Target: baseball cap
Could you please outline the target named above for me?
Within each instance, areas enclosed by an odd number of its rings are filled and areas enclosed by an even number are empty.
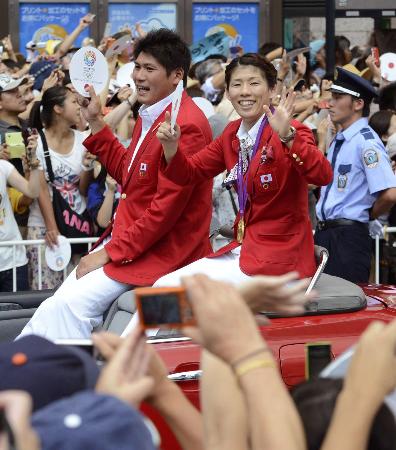
[[[39,435],[43,450],[84,450],[88,449],[103,450],[155,450],[152,435],[141,414],[127,404],[114,397],[87,391],[76,394],[69,398],[55,402],[32,415],[32,426]]]
[[[99,370],[93,358],[86,352],[74,347],[57,345],[41,337],[33,335],[28,335],[15,341],[0,344],[0,390],[14,389],[27,391],[32,397],[34,410],[41,408],[52,402],[80,391],[94,388],[99,374]]]
[[[27,78],[22,78],[16,79],[7,74],[0,74],[0,92],[4,92],[12,90],[16,88],[22,84],[27,82]]]

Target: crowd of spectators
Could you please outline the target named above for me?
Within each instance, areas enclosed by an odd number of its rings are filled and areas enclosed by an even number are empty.
[[[232,450],[337,449],[394,449],[395,420],[383,399],[396,388],[395,363],[396,325],[372,324],[360,339],[345,380],[319,380],[301,385],[290,395],[282,380],[276,359],[258,330],[255,313],[265,310],[299,315],[309,297],[304,295],[308,280],[287,284],[296,274],[289,274],[266,281],[264,293],[259,276],[237,287],[197,275],[182,280],[198,325],[182,330],[202,347],[201,413],[189,402],[177,385],[168,379],[165,365],[137,328],[125,339],[109,333],[94,334],[92,339],[101,357],[99,362],[71,347],[62,347],[35,336],[24,337],[15,342],[0,344],[0,411],[4,412],[0,434],[0,448],[32,449],[153,449],[159,446],[159,437],[152,424],[139,410],[142,400],[156,409],[172,430],[183,449]],[[44,238],[49,246],[56,245],[61,231],[66,237],[99,235],[113,217],[119,196],[117,184],[85,149],[82,142],[89,133],[80,113],[80,107],[68,73],[74,42],[82,30],[90,25],[92,17],[87,15],[64,41],[51,43],[30,61],[14,51],[9,37],[3,40],[5,49],[0,66],[0,233],[1,241]],[[286,51],[278,43],[266,43],[257,51],[273,62],[278,72],[274,106],[280,100],[283,87],[297,91],[296,118],[312,128],[320,149],[325,153],[336,131],[328,116],[328,103],[333,74],[326,74],[325,41],[310,42],[309,54],[290,59]],[[365,73],[380,90],[379,100],[372,108],[370,123],[388,149],[390,159],[396,163],[396,98],[393,85],[383,80],[368,47],[351,48],[349,40],[340,35],[336,40],[336,63],[360,74]],[[215,137],[236,116],[225,94],[224,66],[228,59],[214,55],[192,67],[186,90],[206,113]],[[109,59],[109,85],[101,95],[106,122],[125,145],[129,142],[138,111],[132,88],[115,84],[117,70],[130,60],[130,48]],[[36,246],[19,246],[15,256],[18,273],[18,290],[38,289],[38,260],[42,261],[42,288],[54,288],[61,280],[61,276],[47,267]],[[212,235],[213,246],[221,246],[232,238],[232,228],[237,209],[237,196],[221,187],[224,175],[214,181]],[[2,249],[0,256],[0,291],[12,290],[13,252]],[[62,200],[64,209],[78,218],[77,232],[62,227],[56,210]],[[312,227],[315,223],[316,186],[311,186],[310,197]],[[125,32],[102,40],[98,48],[104,51]],[[73,247],[72,264],[76,264],[85,248]],[[21,145],[23,150],[18,157],[14,157]],[[27,137],[18,142],[20,132]],[[261,314],[260,324],[267,319]],[[392,224],[392,212],[387,220]]]
[[[105,169],[87,152],[82,143],[90,133],[81,115],[76,94],[70,81],[69,70],[70,60],[77,49],[73,44],[81,32],[91,24],[92,16],[88,15],[81,19],[75,30],[62,41],[48,41],[44,49],[38,50],[30,44],[29,61],[20,53],[15,53],[10,37],[3,38],[4,50],[0,64],[0,166],[7,182],[1,192],[3,199],[0,212],[0,221],[7,224],[7,231],[1,232],[1,240],[45,239],[48,246],[57,245],[57,236],[61,234],[67,237],[98,237],[111,221],[120,195],[116,182],[107,175]],[[291,59],[281,45],[273,42],[264,43],[257,52],[272,61],[278,72],[276,94],[272,102],[276,106],[284,86],[296,92],[295,118],[309,126],[313,131],[319,148],[325,153],[337,130],[328,115],[329,88],[334,78],[334,73],[326,73],[325,41],[319,39],[309,43],[309,52],[302,53]],[[380,92],[379,100],[372,104],[369,123],[378,134],[386,147],[394,164],[396,149],[396,124],[394,84],[383,79],[371,51],[370,45],[352,47],[346,36],[335,36],[336,64],[371,80]],[[187,92],[204,112],[212,128],[214,138],[220,134],[228,123],[238,117],[225,93],[225,67],[230,59],[212,49],[204,61],[192,64],[188,79]],[[131,39],[130,47],[108,58],[109,82],[101,97],[106,122],[125,146],[129,144],[139,107],[135,102],[133,90],[129,85],[121,86],[117,85],[117,70],[131,60],[133,41],[130,31],[125,30],[103,39],[97,47],[104,52],[118,39],[129,35]],[[39,289],[39,259],[41,263],[41,288],[53,289],[62,281],[63,273],[53,271],[45,264],[44,247],[30,246],[18,246],[14,262],[12,248],[3,248],[0,264],[0,291],[12,290],[12,267],[16,265],[18,272],[18,290]],[[213,215],[210,233],[215,250],[228,243],[233,237],[232,227],[238,208],[236,192],[223,188],[224,173],[214,179],[213,200]],[[25,144],[20,136],[28,127],[41,132],[37,144],[37,158],[40,164],[40,195],[35,200],[33,195],[14,188],[13,182],[9,177],[12,167],[28,180],[30,172],[24,155],[16,155],[15,149]],[[391,238],[385,248],[383,266],[388,268],[386,281],[392,281],[395,277],[392,271],[393,244]],[[318,196],[318,188],[311,186],[309,194],[310,216],[313,230],[316,224],[315,206]],[[76,265],[87,247],[83,245],[73,245],[69,271]],[[54,189],[60,193],[62,206],[69,210],[69,223],[60,223],[58,195],[53,196]],[[396,224],[395,210],[382,223]],[[77,218],[78,227],[69,226],[74,214]],[[43,138],[48,146],[49,158],[45,158]],[[85,39],[82,45],[96,45],[92,39]],[[243,54],[243,48],[236,47],[233,54]],[[138,24],[136,30],[142,37],[145,33]],[[52,168],[52,177],[48,166],[48,160]],[[11,203],[4,202],[8,195]],[[14,214],[9,210],[11,204]]]

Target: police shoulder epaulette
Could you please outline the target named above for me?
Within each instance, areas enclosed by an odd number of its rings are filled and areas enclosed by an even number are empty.
[[[360,132],[363,136],[366,139],[364,140],[374,139],[374,136],[369,128],[365,127],[360,130]]]

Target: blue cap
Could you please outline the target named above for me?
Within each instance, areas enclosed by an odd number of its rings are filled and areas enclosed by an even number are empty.
[[[29,335],[16,341],[0,344],[0,390],[14,389],[27,391],[32,396],[33,402],[33,409],[36,410],[54,401],[86,389],[94,389],[99,373],[96,363],[90,355],[82,350],[72,347],[57,345],[41,337],[33,335]]]
[[[310,51],[310,65],[313,67],[316,61],[316,55],[321,49],[325,44],[325,41],[321,39],[319,39],[309,43]]]
[[[374,97],[378,95],[376,90],[369,81],[360,76],[341,67],[337,67],[335,73],[334,81],[330,89],[333,92],[343,94],[348,94],[352,96],[357,98],[361,98],[365,100],[370,100]]]
[[[58,67],[54,62],[47,60],[41,60],[32,64],[29,70],[29,74],[35,78],[33,89],[37,90],[41,90],[45,79],[49,77],[52,72]]]
[[[89,449],[102,450],[151,450],[155,449],[149,429],[144,422],[141,414],[128,405],[113,397],[97,394],[93,392],[83,392],[66,399],[58,401],[35,413],[32,417],[32,426],[40,436],[42,450],[85,450]]]

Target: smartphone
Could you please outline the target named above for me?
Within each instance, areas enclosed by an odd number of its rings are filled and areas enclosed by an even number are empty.
[[[301,91],[305,85],[306,84],[304,79],[300,79],[297,83],[294,88],[294,91]]]
[[[136,304],[139,315],[140,322],[143,329],[157,328],[161,327],[172,328],[180,328],[189,325],[194,325],[195,321],[192,310],[188,302],[186,292],[183,287],[172,287],[168,288],[138,288],[134,290]]]
[[[96,16],[95,14],[89,13],[88,12],[86,20],[83,22],[91,24]]]
[[[5,133],[5,142],[7,145],[8,149],[10,153],[10,159],[21,158],[25,153],[25,146],[23,138],[21,132],[8,132],[10,133]]]
[[[329,102],[325,100],[321,100],[318,104],[318,109],[329,109],[330,107]]]
[[[379,51],[378,47],[372,47],[371,50],[371,54],[374,60],[376,66],[379,67],[380,67],[380,64]]]
[[[25,146],[29,145],[28,144],[28,138],[29,136],[38,134],[38,132],[36,128],[26,127],[28,128],[23,129],[22,131],[22,135],[24,142]]]
[[[332,361],[333,357],[331,350],[331,344],[327,342],[318,342],[316,343],[309,343],[305,345],[305,376],[306,380],[311,380],[318,377],[321,371]]]

